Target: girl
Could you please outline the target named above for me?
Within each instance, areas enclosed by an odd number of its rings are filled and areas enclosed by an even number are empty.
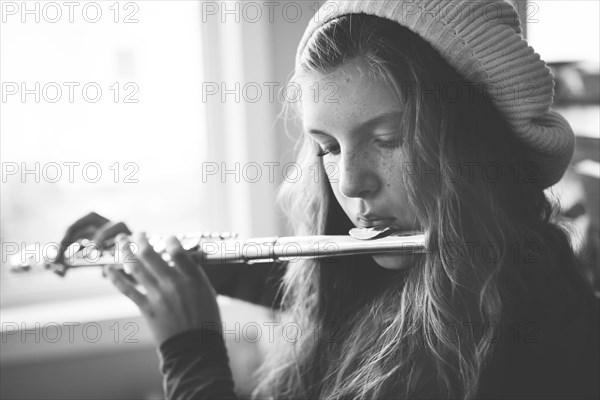
[[[306,172],[318,159],[323,180],[305,172],[303,182],[283,184],[279,198],[297,235],[346,234],[351,227],[391,226],[403,230],[417,230],[427,232],[427,252],[423,255],[358,257],[296,262],[266,270],[258,289],[276,288],[262,298],[229,290],[235,282],[245,282],[240,268],[221,272],[196,266],[173,237],[167,249],[176,265],[170,269],[142,235],[133,236],[139,247],[131,267],[132,276],[147,290],[140,293],[123,272],[106,271],[115,285],[141,308],[159,344],[167,398],[235,398],[213,285],[217,291],[283,309],[306,332],[297,343],[284,343],[265,359],[253,397],[291,399],[492,398],[581,398],[598,396],[598,303],[580,275],[566,235],[552,220],[552,207],[543,190],[560,179],[572,155],[574,137],[566,120],[550,110],[554,86],[549,70],[521,37],[517,12],[506,2],[426,1],[328,1],[311,22],[299,46],[294,77],[304,95],[291,111],[300,117],[304,131],[297,160]],[[105,224],[95,238],[108,237],[127,228]],[[315,86],[323,89],[328,96],[313,96]]]

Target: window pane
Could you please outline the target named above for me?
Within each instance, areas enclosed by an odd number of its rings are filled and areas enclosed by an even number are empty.
[[[600,27],[598,23],[598,16],[600,12],[600,2],[585,0],[543,0],[541,1],[529,1],[527,5],[527,32],[528,40],[532,46],[542,57],[546,62],[584,61],[597,64],[600,60]]]
[[[48,273],[19,276],[6,272],[7,244],[39,243],[40,247],[59,240],[69,223],[93,210],[114,220],[125,220],[132,229],[160,233],[173,233],[209,229],[201,185],[201,160],[205,158],[206,138],[201,95],[202,63],[199,2],[147,2],[98,2],[84,10],[85,2],[73,8],[70,23],[69,8],[61,3],[46,2],[14,3],[18,7],[27,7],[32,13],[5,14],[1,37],[2,118],[0,123],[2,168],[1,238],[3,245],[2,304],[59,296],[71,297],[76,292],[114,291],[110,284],[101,278],[98,270],[73,272],[70,277],[57,283],[58,278]]]

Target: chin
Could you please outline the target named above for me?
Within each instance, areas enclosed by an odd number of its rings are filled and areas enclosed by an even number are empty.
[[[413,261],[411,256],[406,254],[402,255],[382,255],[372,256],[373,260],[380,266],[383,268],[393,270],[400,270],[405,269],[411,266]]]

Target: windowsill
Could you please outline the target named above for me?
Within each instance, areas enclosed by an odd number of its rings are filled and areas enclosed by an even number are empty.
[[[109,280],[102,277],[101,268],[94,268],[69,271],[66,277],[61,277],[48,271],[42,270],[23,273],[12,273],[8,271],[8,266],[3,266],[5,275],[1,281],[2,290],[0,295],[2,308],[25,307],[35,307],[42,306],[49,302],[53,303],[67,302],[71,305],[80,300],[84,300],[93,297],[110,296],[115,294],[116,290]]]
[[[3,308],[1,313],[2,337],[0,356],[0,365],[12,380],[8,381],[10,390],[3,385],[3,389],[22,394],[29,393],[25,388],[33,378],[42,381],[42,387],[48,388],[44,393],[61,393],[58,398],[97,398],[98,386],[107,383],[128,388],[130,376],[140,376],[142,389],[152,383],[160,389],[159,360],[156,345],[145,322],[134,303],[119,293],[106,296],[98,296],[68,301],[56,301]],[[270,319],[265,308],[223,296],[217,296],[222,319],[226,325],[225,342],[236,387],[240,393],[249,393],[254,384],[252,374],[260,364],[264,349],[270,344],[264,343],[267,337],[266,325],[261,325],[263,329],[262,340],[255,342],[252,338],[252,327]],[[73,393],[63,394],[62,383],[70,383],[75,374],[78,380],[79,396],[71,397]],[[60,382],[58,390],[47,380]],[[244,329],[247,323],[252,325],[249,330]],[[57,332],[61,332],[61,337],[56,341]],[[123,393],[118,393],[114,398],[121,398]],[[135,368],[134,373],[128,368]],[[20,329],[22,323],[25,330]]]
[[[0,361],[3,365],[9,363],[36,363],[59,358],[83,357],[118,352],[125,352],[155,349],[156,345],[146,324],[139,311],[133,302],[119,292],[108,295],[32,304],[3,307],[0,316],[2,340],[1,344]],[[237,321],[249,317],[248,308],[257,306],[219,295],[217,298],[223,321]]]

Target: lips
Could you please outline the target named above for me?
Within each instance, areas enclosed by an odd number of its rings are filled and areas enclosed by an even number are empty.
[[[380,217],[376,218],[366,218],[358,215],[357,220],[357,225],[362,228],[374,228],[372,227],[378,228],[389,227],[394,226],[395,218],[384,218]]]

